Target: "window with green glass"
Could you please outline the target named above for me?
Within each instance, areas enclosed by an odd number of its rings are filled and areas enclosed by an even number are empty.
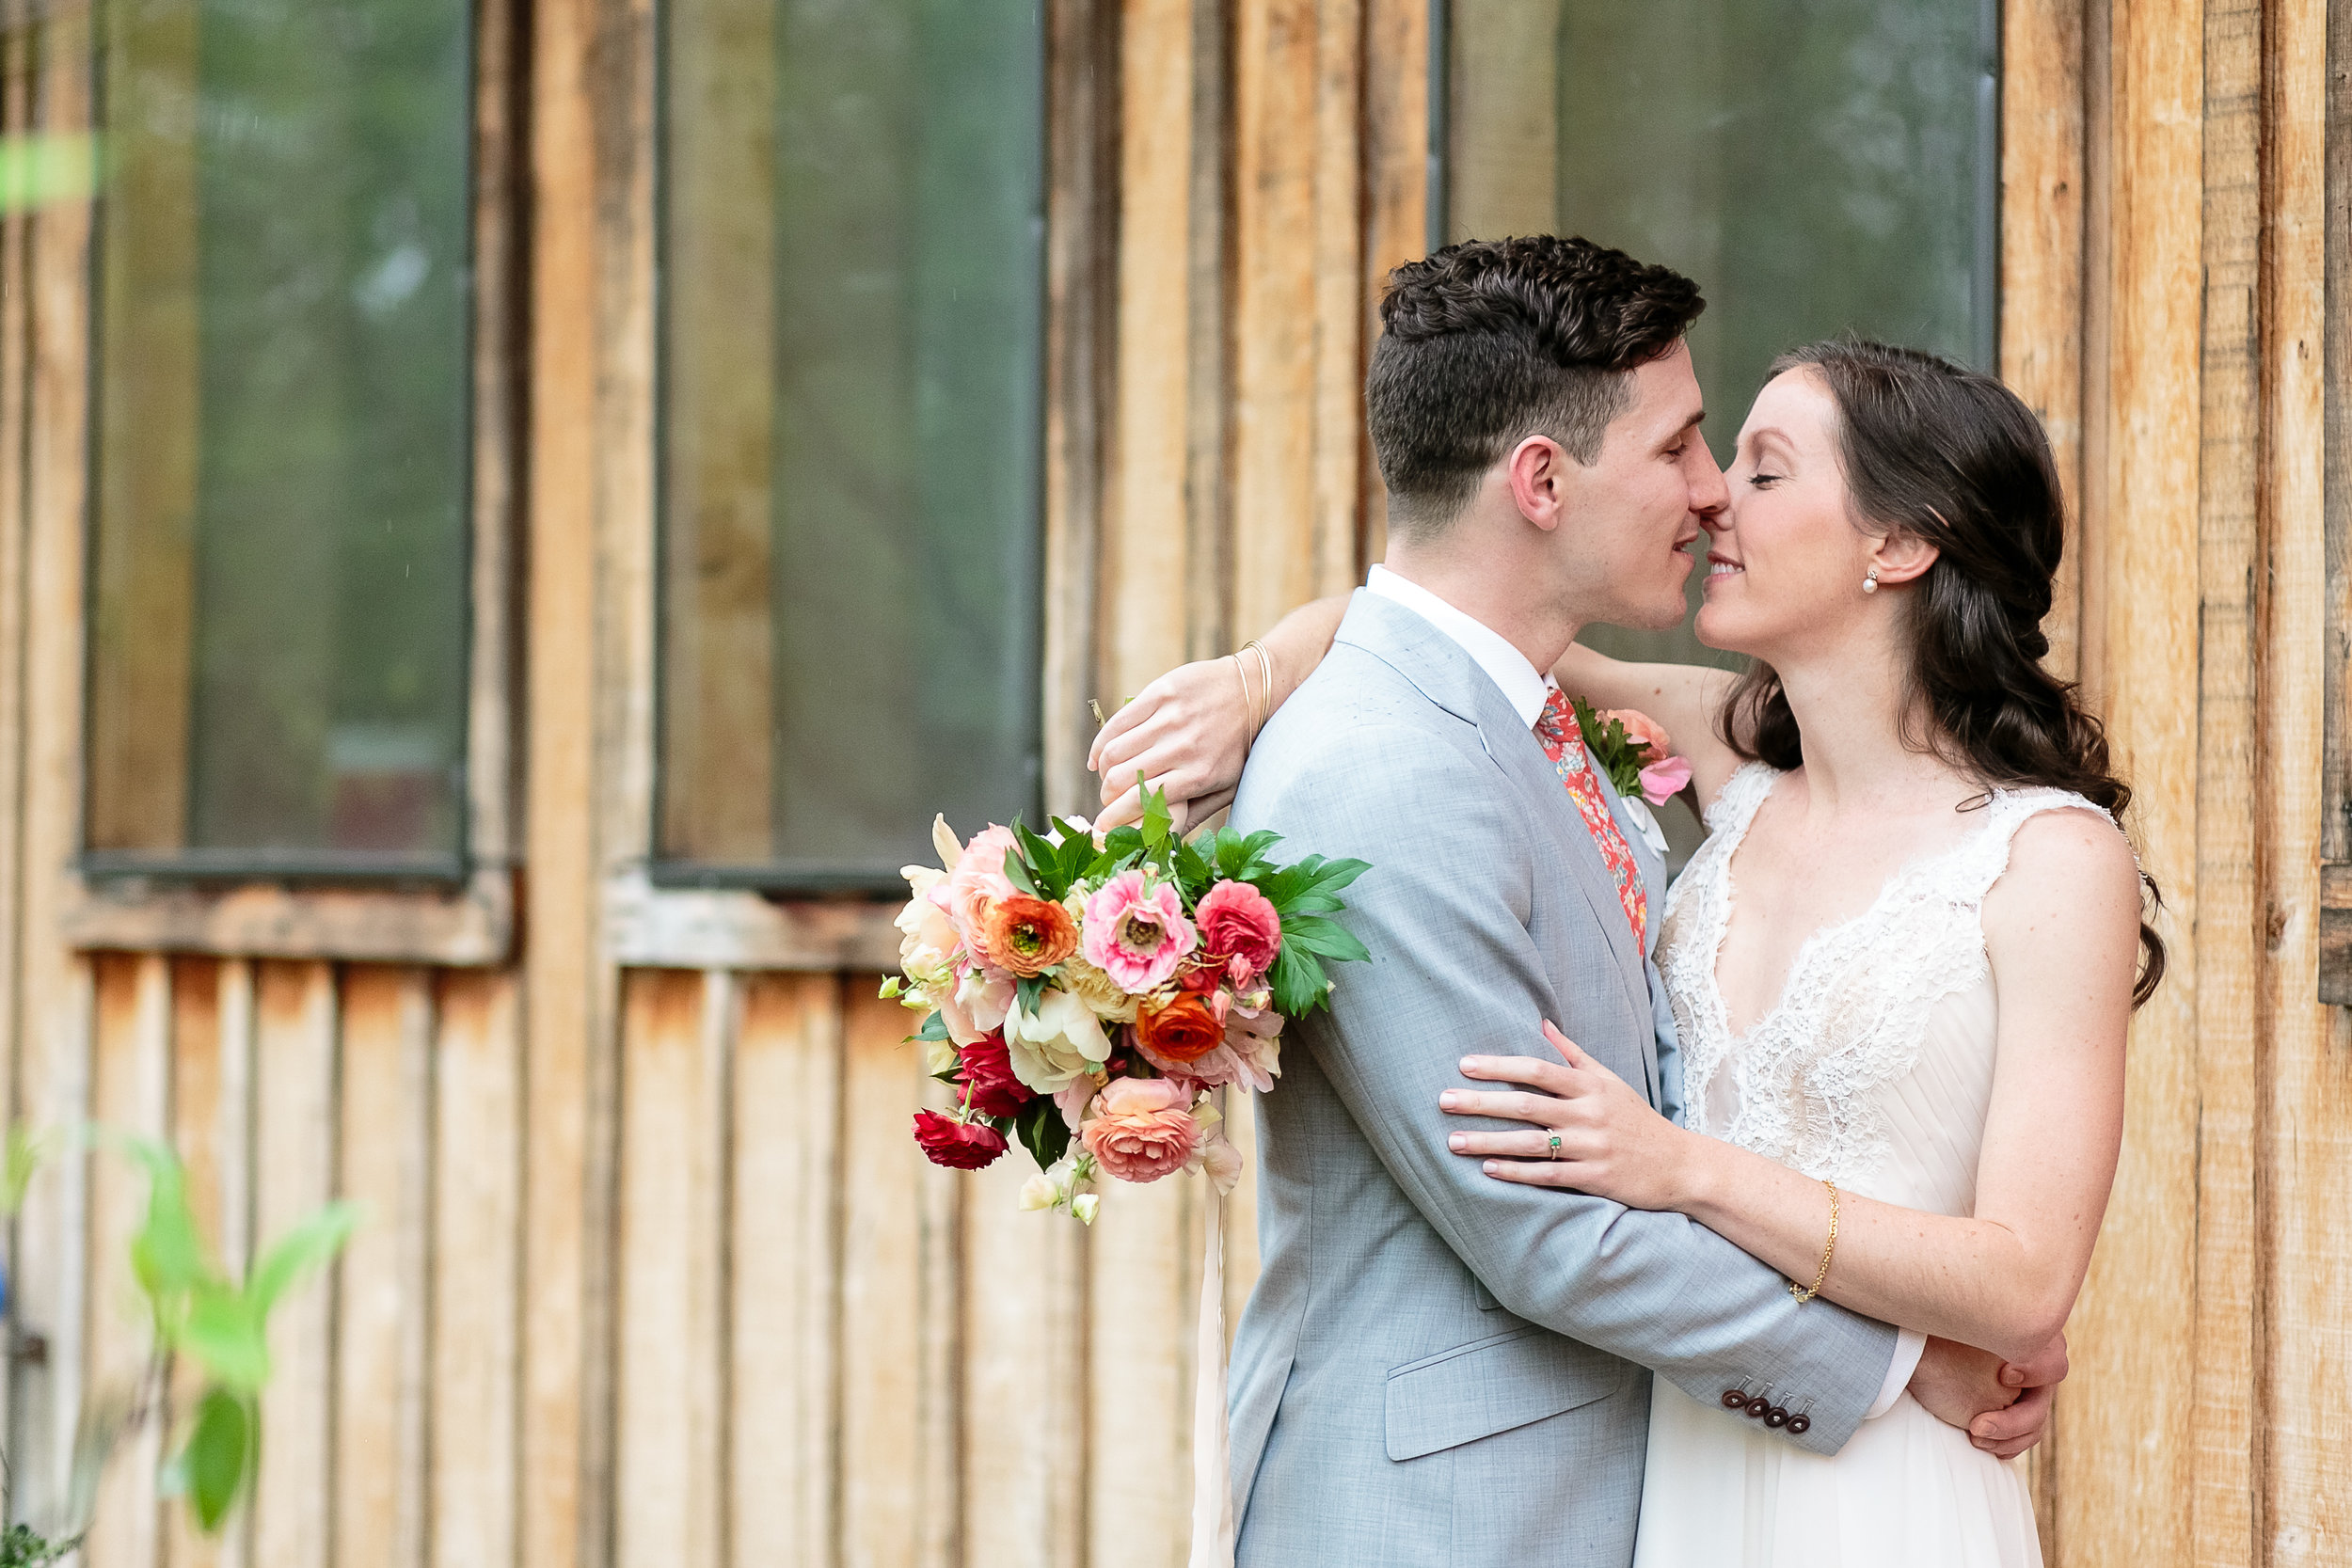
[[[1440,212],[1446,240],[1533,232],[1578,233],[1695,277],[1709,302],[1690,341],[1708,409],[1707,436],[1724,460],[1771,360],[1784,349],[1846,332],[1928,348],[1991,369],[1996,337],[1998,0],[1445,0]],[[1588,641],[1622,656],[1721,659],[1688,635],[1596,628]]]
[[[934,811],[965,834],[1025,811],[1037,821],[1040,682],[1043,64],[1041,8],[1017,0],[667,0],[662,16],[660,524],[663,577],[657,875],[668,880],[748,883],[790,891],[889,891],[901,865],[927,854]]]
[[[1708,412],[1705,435],[1724,463],[1772,358],[1791,346],[1849,333],[1935,350],[1989,370],[1997,345],[1998,0],[1438,0],[1434,242],[1534,232],[1578,233],[1693,277],[1709,301],[1689,340]],[[1701,645],[1687,623],[1670,631],[1589,626],[1581,640],[1614,657],[1740,667],[1745,660]],[[1696,818],[1679,802],[1662,814],[1677,867],[1703,835]],[[1704,573],[1692,572],[1689,589],[1695,609]]]
[[[469,553],[470,12],[465,0],[122,0],[101,11],[102,166],[97,254],[86,863],[89,870],[449,878],[464,871]]]

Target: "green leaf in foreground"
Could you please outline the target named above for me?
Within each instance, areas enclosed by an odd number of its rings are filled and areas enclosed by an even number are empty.
[[[255,1452],[255,1415],[247,1401],[215,1386],[204,1393],[186,1444],[173,1465],[201,1529],[215,1533],[233,1505],[252,1467]]]
[[[1016,1134],[1020,1142],[1031,1154],[1041,1170],[1050,1168],[1067,1150],[1072,1134],[1058,1106],[1050,1097],[1041,1096],[1023,1105],[1015,1120]]]

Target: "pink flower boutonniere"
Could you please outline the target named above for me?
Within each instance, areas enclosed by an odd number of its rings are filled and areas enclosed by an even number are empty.
[[[1605,771],[1621,796],[1630,800],[1638,796],[1651,806],[1661,805],[1689,784],[1692,769],[1687,759],[1672,752],[1668,733],[1650,717],[1632,709],[1594,710],[1586,701],[1578,697],[1571,704],[1588,752],[1595,765]]]

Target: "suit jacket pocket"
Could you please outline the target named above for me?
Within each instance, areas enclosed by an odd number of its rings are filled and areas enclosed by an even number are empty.
[[[1635,1370],[1629,1363],[1531,1324],[1450,1349],[1391,1370],[1386,1383],[1386,1452],[1393,1462],[1413,1459],[1522,1426],[1608,1397],[1623,1389]]]

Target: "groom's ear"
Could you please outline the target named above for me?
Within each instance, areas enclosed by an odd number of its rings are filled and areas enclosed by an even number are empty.
[[[1941,555],[1938,546],[1910,530],[1897,529],[1878,540],[1867,557],[1868,563],[1876,568],[1878,582],[1888,585],[1905,583],[1921,577]]]
[[[1565,467],[1570,459],[1563,446],[1546,436],[1534,435],[1523,438],[1506,457],[1506,478],[1515,503],[1525,519],[1547,531],[1556,529],[1565,515],[1567,498]]]

